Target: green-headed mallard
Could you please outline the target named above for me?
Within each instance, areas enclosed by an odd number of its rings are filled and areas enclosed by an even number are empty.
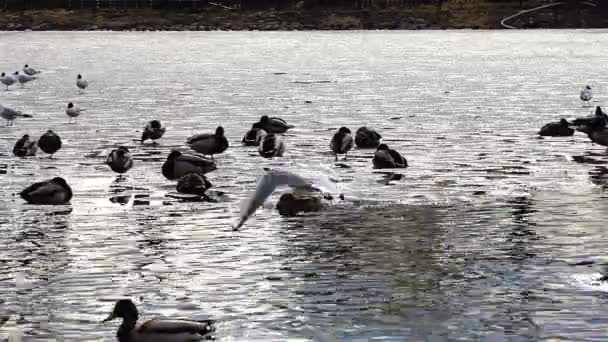
[[[70,187],[64,179],[60,177],[56,177],[50,180],[35,183],[20,192],[20,197],[30,204],[57,205],[69,203],[72,197],[72,191]]]
[[[374,154],[373,158],[373,162],[374,168],[378,169],[391,168],[406,168],[408,165],[407,160],[396,151],[392,149],[388,148],[387,144],[380,144]]]
[[[106,162],[107,164],[113,171],[121,174],[127,172],[133,165],[133,158],[130,152],[127,147],[121,146],[109,153]]]
[[[162,167],[162,172],[165,177],[170,180],[176,180],[191,172],[203,174],[216,170],[216,165],[214,161],[210,159],[198,155],[188,154],[184,154],[174,149],[169,155]]]
[[[214,154],[219,154],[223,152],[228,148],[229,144],[227,139],[224,134],[224,130],[222,126],[217,126],[215,134],[208,133],[195,135],[187,139],[187,143],[191,149],[195,151],[204,155],[211,155],[212,159]]]
[[[269,133],[281,134],[294,127],[293,125],[288,125],[285,120],[275,117],[269,117],[265,115],[260,118],[260,120],[258,123],[260,128],[264,130]]]

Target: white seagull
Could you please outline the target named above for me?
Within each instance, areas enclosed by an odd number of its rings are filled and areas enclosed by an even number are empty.
[[[86,109],[82,109],[76,106],[71,102],[69,102],[66,110],[66,114],[70,117],[69,122],[73,121],[72,120],[72,118],[76,118],[75,119]]]
[[[25,83],[27,83],[36,79],[36,77],[27,75],[21,74],[17,71],[13,74],[16,76],[14,76],[21,85],[23,87]]]
[[[0,104],[0,117],[4,118],[7,122],[7,126],[12,126],[13,124],[13,120],[18,117],[25,117],[30,118],[33,116],[29,114],[25,114],[20,111],[5,107]]]
[[[588,85],[580,91],[580,98],[584,103],[584,104],[588,105],[593,96],[591,87]]]
[[[40,71],[36,70],[28,65],[29,64],[25,64],[24,69],[23,67],[23,72],[28,75],[31,76],[35,75],[36,74],[40,73]]]
[[[79,88],[81,92],[85,90],[88,86],[88,81],[84,80],[81,74],[78,74],[76,84],[78,88]]]
[[[265,168],[266,173],[258,179],[255,191],[246,199],[241,204],[239,221],[233,226],[235,230],[241,227],[247,220],[259,207],[263,205],[266,201],[277,189],[289,187],[301,193],[303,192],[313,194],[339,194],[337,187],[327,176],[321,175],[310,177],[305,177],[291,172],[284,169],[275,169]],[[338,195],[343,198],[343,195]]]
[[[16,81],[17,80],[9,75],[6,75],[3,71],[0,75],[0,82],[6,86],[6,90],[8,90],[10,85],[14,84]]]

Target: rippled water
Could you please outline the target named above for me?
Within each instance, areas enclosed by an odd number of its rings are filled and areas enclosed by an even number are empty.
[[[159,315],[218,319],[217,336],[221,341],[360,341],[377,340],[400,341],[525,341],[539,339],[599,341],[605,339],[606,286],[599,281],[600,265],[580,266],[602,258],[607,244],[608,180],[600,171],[608,163],[607,152],[579,133],[572,138],[538,139],[535,133],[545,122],[591,113],[578,100],[578,90],[589,82],[596,93],[593,105],[602,105],[605,97],[606,31],[414,32],[261,32],[153,33],[75,32],[0,33],[0,70],[12,72],[25,62],[44,71],[36,82],[0,94],[0,103],[36,115],[0,129],[0,315],[12,315],[27,341],[113,341],[118,323],[101,324],[117,297],[133,297],[145,319]],[[358,201],[338,204],[322,212],[284,219],[273,209],[260,210],[240,232],[231,231],[241,198],[249,192],[267,161],[238,142],[248,127],[263,114],[281,116],[297,127],[286,136],[287,159],[308,169],[331,168],[343,191]],[[221,123],[225,128],[232,147],[218,158],[219,169],[208,175],[216,190],[226,193],[218,203],[182,202],[164,195],[175,191],[175,183],[165,180],[159,170],[170,148],[184,148],[185,139],[193,133],[210,132]],[[327,148],[332,134],[342,124],[354,130],[362,124],[377,128],[390,146],[404,153],[410,164],[402,179],[391,181],[371,168],[372,150],[355,150],[346,162],[335,163]],[[58,175],[65,177],[76,192],[70,206],[46,207],[26,205],[15,193],[35,181]],[[20,160],[11,155],[12,144],[25,132],[37,137],[50,127],[62,136],[65,146],[51,161],[42,156]],[[104,163],[108,152],[117,145],[126,145],[135,153],[136,163],[125,179],[118,179]],[[170,128],[157,146],[135,142],[149,119],[159,119]],[[74,124],[68,124],[64,109],[69,100],[88,110]],[[85,94],[79,95],[74,84],[78,72],[91,82]]]

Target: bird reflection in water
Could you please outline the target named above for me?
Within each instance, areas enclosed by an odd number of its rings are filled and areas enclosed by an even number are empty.
[[[383,175],[383,179],[378,180],[378,183],[384,185],[392,185],[391,182],[396,181],[400,181],[404,176],[403,174],[391,172],[375,172]]]

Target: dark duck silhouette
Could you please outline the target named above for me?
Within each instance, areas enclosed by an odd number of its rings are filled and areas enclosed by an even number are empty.
[[[600,106],[597,106],[594,115],[582,118],[577,118],[572,121],[571,125],[576,127],[576,131],[577,130],[584,133],[589,133],[593,127],[593,129],[596,129],[599,127],[605,127],[608,121],[608,117],[602,110]]]
[[[407,161],[400,153],[394,150],[389,148],[386,144],[380,144],[374,154],[373,158],[373,162],[374,168],[378,169],[391,168],[405,168],[408,166]]]
[[[216,166],[215,161],[204,157],[192,154],[184,154],[174,149],[169,155],[162,167],[162,172],[165,177],[170,180],[175,180],[180,178],[191,172],[203,174],[216,170]]]
[[[559,122],[552,122],[545,125],[541,128],[538,134],[541,136],[550,136],[554,137],[567,136],[571,136],[574,134],[575,130],[570,127],[570,123],[565,119],[562,118]]]
[[[265,115],[260,118],[260,120],[258,123],[260,128],[264,130],[269,133],[281,134],[286,132],[286,131],[295,127],[295,126],[287,124],[285,120],[275,117],[269,117]]]
[[[204,175],[197,173],[188,173],[179,179],[176,186],[176,190],[181,193],[187,194],[191,194],[195,195],[204,196],[207,190],[213,186]]]
[[[56,177],[50,180],[35,183],[20,192],[20,197],[30,204],[57,205],[65,204],[69,203],[72,197],[72,191],[70,187],[64,179],[60,177]]]
[[[380,143],[382,136],[374,130],[364,126],[359,128],[356,132],[355,137],[355,144],[360,148],[376,148]]]
[[[203,320],[199,321],[191,320],[173,319],[157,318],[138,324],[139,313],[134,303],[129,299],[121,299],[116,302],[113,311],[103,322],[107,322],[117,318],[122,318],[122,322],[116,335],[119,342],[193,342],[214,339],[211,335],[215,329],[211,320]]]
[[[243,136],[242,141],[243,145],[248,146],[259,146],[260,141],[259,132],[262,130],[260,126],[260,123],[254,123],[251,128],[251,129],[247,131],[245,135]]]
[[[211,155],[212,159],[214,154],[220,154],[226,150],[229,146],[228,141],[224,134],[224,130],[222,126],[217,126],[215,134],[201,134],[195,135],[187,139],[187,143],[191,149],[195,151],[204,155]]]
[[[160,121],[156,120],[151,120],[153,121],[148,122],[144,128],[141,139],[141,143],[143,143],[147,140],[149,139],[153,141],[154,142],[159,139],[163,136],[166,130],[166,128],[162,126]]]
[[[35,156],[37,151],[37,140],[30,140],[30,135],[26,134],[17,141],[13,148],[13,154],[18,157]]]
[[[259,153],[262,157],[267,158],[278,157],[282,156],[285,150],[285,144],[280,136],[273,133],[266,134],[261,134],[260,139],[261,139],[258,150]],[[266,131],[261,131],[264,133]]]
[[[130,152],[127,147],[120,146],[109,154],[106,161],[107,165],[115,172],[122,174],[126,172],[133,167],[133,158]]]
[[[352,149],[354,145],[354,140],[351,134],[351,131],[346,127],[340,127],[337,133],[335,133],[330,143],[330,147],[335,155],[335,159],[338,160],[338,154],[345,154],[344,159],[346,159],[346,155],[348,151]]]
[[[44,153],[50,154],[50,159],[62,146],[62,142],[60,136],[55,133],[51,130],[49,130],[41,136],[38,140],[38,146]]]

